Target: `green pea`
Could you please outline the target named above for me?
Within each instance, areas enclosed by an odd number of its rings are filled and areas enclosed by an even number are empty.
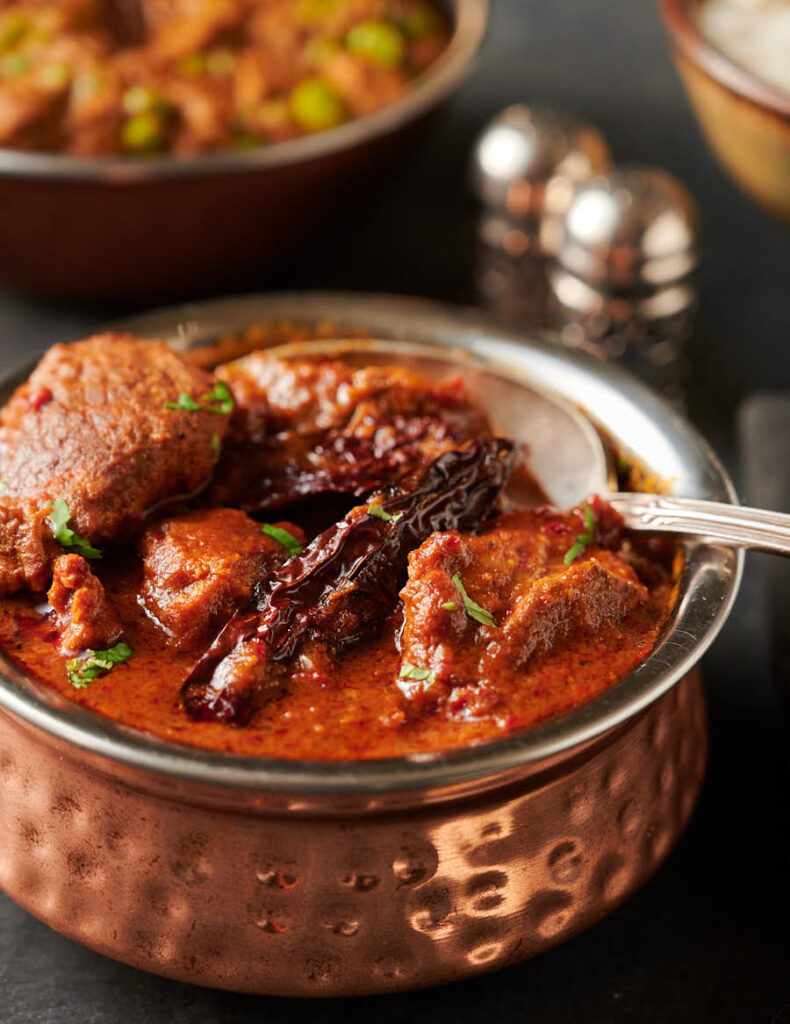
[[[441,18],[436,10],[427,3],[418,3],[408,9],[400,19],[398,23],[405,35],[411,38],[423,38],[440,33],[444,26]]]
[[[163,105],[160,97],[148,87],[138,84],[127,89],[122,98],[122,104],[127,114],[136,115],[151,111],[161,110]]]
[[[345,104],[330,86],[321,79],[315,78],[303,80],[293,89],[290,96],[289,105],[291,116],[301,129],[308,132],[319,132],[335,127],[343,122],[347,115]]]
[[[0,21],[0,50],[10,50],[21,42],[31,28],[31,22],[22,12],[12,12]]]
[[[67,64],[63,63],[55,63],[46,65],[41,69],[40,78],[42,84],[49,88],[56,89],[61,89],[67,85],[71,76],[71,70]]]
[[[402,62],[405,50],[403,36],[394,25],[383,21],[367,21],[359,24],[350,30],[346,38],[346,46],[349,51],[374,63],[386,68],[397,67]]]
[[[165,137],[165,126],[161,115],[153,111],[145,111],[129,118],[122,127],[121,138],[123,147],[126,151],[137,154],[153,153],[162,149]]]

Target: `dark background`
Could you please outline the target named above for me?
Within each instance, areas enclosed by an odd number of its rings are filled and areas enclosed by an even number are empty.
[[[705,663],[712,736],[710,768],[701,803],[684,838],[656,877],[635,897],[595,928],[545,956],[481,979],[423,993],[321,1004],[236,996],[172,983],[108,961],[55,934],[0,896],[0,1024],[150,1024],[332,1021],[501,1021],[668,1024],[676,1022],[790,1022],[790,878],[787,728],[770,673],[763,590],[752,563],[736,611]],[[704,146],[671,65],[656,12],[649,0],[493,0],[493,24],[476,73],[452,104],[415,161],[399,169],[386,198],[360,200],[361,209],[303,258],[239,288],[337,288],[411,293],[458,302],[473,302],[469,236],[475,208],[466,191],[465,170],[471,139],[487,117],[513,100],[544,100],[587,116],[604,131],[619,160],[658,163],[680,176],[701,203],[704,231],[701,316],[690,353],[694,366],[689,406],[691,415],[739,477],[734,424],[739,400],[758,389],[786,389],[790,383],[790,236],[749,203],[725,177]],[[0,291],[0,370],[129,310],[72,310],[40,304]],[[790,438],[774,437],[772,443],[790,451]]]

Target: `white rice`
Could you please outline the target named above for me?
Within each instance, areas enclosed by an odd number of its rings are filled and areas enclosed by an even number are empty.
[[[764,81],[790,93],[790,0],[706,0],[700,5],[698,18],[700,29],[707,40],[730,59],[748,70]]]

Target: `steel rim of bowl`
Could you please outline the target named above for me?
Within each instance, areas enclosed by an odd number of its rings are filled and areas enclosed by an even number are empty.
[[[189,158],[168,155],[143,159],[110,157],[86,158],[58,154],[29,152],[0,147],[0,178],[7,177],[68,181],[96,181],[108,184],[134,184],[173,178],[262,171],[320,159],[391,133],[429,111],[450,95],[469,73],[485,34],[488,23],[489,0],[456,0],[453,6],[454,27],[448,48],[416,81],[414,87],[403,97],[375,112],[325,132],[304,136],[249,152],[222,151]]]
[[[690,14],[690,9],[695,0],[658,0],[665,25],[672,41],[691,62],[698,66],[714,80],[735,94],[771,111],[784,118],[790,118],[790,95],[760,78],[728,57],[714,46],[704,37]]]
[[[723,626],[738,592],[744,553],[694,542],[688,546],[685,580],[671,622],[649,657],[619,683],[581,707],[520,733],[454,750],[389,759],[346,762],[295,761],[242,757],[169,742],[105,718],[75,704],[29,678],[2,654],[0,706],[42,730],[101,757],[154,773],[213,786],[286,794],[360,796],[424,789],[436,790],[527,769],[534,764],[575,749],[623,724],[664,694],[696,665]],[[573,388],[598,390],[608,412],[632,416],[640,431],[678,455],[680,472],[684,466],[693,492],[736,502],[735,490],[718,459],[694,428],[645,386],[619,368],[558,346],[547,336],[530,337],[495,326],[478,312],[417,299],[375,295],[295,293],[262,297],[242,297],[173,308],[112,324],[113,329],[169,339],[177,347],[265,321],[319,322],[333,319],[344,327],[371,325],[372,332],[399,340],[425,338],[429,343],[466,350],[497,367],[511,359],[519,373],[526,373],[534,386],[551,388],[551,375],[571,384],[553,389],[574,403]],[[13,387],[34,364],[0,379],[0,387]]]

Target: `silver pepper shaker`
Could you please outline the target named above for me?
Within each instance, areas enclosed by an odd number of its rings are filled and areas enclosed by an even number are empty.
[[[585,348],[604,359],[617,359],[671,399],[681,405],[687,369],[683,351],[693,325],[698,300],[694,277],[700,253],[697,206],[687,189],[668,173],[655,167],[620,167],[578,189],[560,222],[556,258],[549,270],[551,289],[549,320],[567,344]]]
[[[608,168],[610,160],[608,145],[594,126],[547,107],[517,105],[509,107],[487,124],[475,143],[471,163],[471,184],[483,207],[477,226],[476,268],[478,292],[482,302],[507,321],[541,326],[545,319],[548,293],[545,258],[557,241],[557,226],[568,207],[577,188]]]

